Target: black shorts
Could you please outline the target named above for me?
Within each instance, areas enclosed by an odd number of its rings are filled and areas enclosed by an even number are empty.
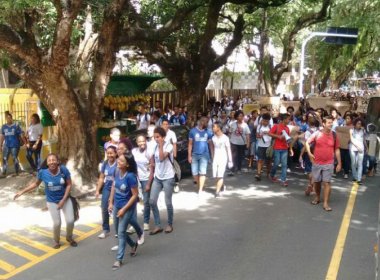
[[[259,160],[269,160],[269,159],[266,154],[266,152],[268,148],[269,147],[258,147],[257,152],[257,156]]]

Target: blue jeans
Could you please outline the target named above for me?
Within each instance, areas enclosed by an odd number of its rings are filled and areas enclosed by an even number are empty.
[[[38,149],[34,150],[31,148],[27,148],[26,155],[26,157],[31,167],[34,171],[37,171],[39,169],[41,156],[41,149]],[[33,145],[33,142],[29,143],[32,145]]]
[[[120,218],[117,217],[117,213],[120,209],[121,208],[114,207],[114,222],[118,224],[118,250],[116,258],[117,260],[121,261],[123,260],[126,246],[126,242],[132,249],[135,245],[136,247],[136,242],[134,242],[126,232],[128,224],[132,224],[135,219],[136,215],[136,207],[133,207],[125,212],[125,214]]]
[[[367,154],[364,155],[363,164],[363,175],[365,175],[374,168],[376,161],[376,156],[371,156]]]
[[[165,195],[165,201],[167,210],[168,220],[168,224],[171,226],[173,223],[173,218],[174,212],[172,202],[172,196],[175,182],[174,178],[167,179],[165,180],[161,180],[155,177],[152,184],[150,196],[150,205],[152,209],[154,220],[156,227],[161,227],[160,215],[157,203],[158,198],[161,191],[163,188]]]
[[[192,175],[195,176],[202,175],[206,175],[207,171],[208,162],[209,160],[209,156],[207,155],[202,155],[192,154],[192,161],[191,165]]]
[[[101,204],[102,214],[102,225],[103,231],[110,232],[109,217],[109,213],[108,209],[109,203],[110,194],[111,190],[109,188],[103,187],[102,194]]]
[[[148,192],[146,192],[146,188],[148,181],[140,181],[142,188],[143,199],[144,205],[144,223],[149,224],[150,218],[150,209],[151,211],[150,202],[150,191]]]
[[[135,230],[139,238],[140,238],[143,233],[143,231],[138,223],[137,216],[137,211],[135,211],[133,215],[134,215],[133,219],[130,220],[129,223]],[[118,219],[119,218],[115,217],[115,211],[116,207],[115,206],[113,211],[114,217],[114,221],[115,231],[118,235],[119,230],[119,226]],[[116,213],[117,215],[117,212]]]
[[[13,158],[14,163],[15,171],[18,174],[20,169],[18,157],[19,149],[21,148],[8,148],[4,143],[3,150],[3,174],[6,174],[8,164],[8,160],[11,153]]]
[[[274,177],[276,173],[276,171],[280,163],[281,163],[281,176],[280,178],[282,182],[285,182],[286,180],[287,170],[287,166],[288,150],[274,150],[274,163],[271,170],[270,175],[272,177]]]

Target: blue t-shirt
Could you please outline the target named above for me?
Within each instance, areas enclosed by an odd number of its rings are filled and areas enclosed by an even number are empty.
[[[201,155],[209,155],[209,150],[208,141],[212,138],[212,134],[209,131],[205,130],[201,130],[197,127],[196,127],[192,129],[191,128],[189,135],[189,139],[193,139],[193,145],[192,154]]]
[[[175,125],[184,125],[186,121],[184,117],[181,115],[177,116],[173,115],[174,116],[171,116],[170,120],[170,124]]]
[[[40,169],[38,173],[38,179],[45,183],[45,191],[46,197],[48,202],[58,203],[64,196],[66,189],[67,184],[67,180],[71,179],[70,173],[66,167],[60,164],[58,174],[54,175],[47,169]]]
[[[136,174],[128,172],[126,172],[121,178],[120,171],[116,170],[114,181],[115,186],[114,205],[116,208],[120,209],[124,207],[132,197],[132,188],[137,188],[138,186],[137,178]],[[135,207],[137,203],[134,203],[133,207]]]
[[[5,141],[5,146],[9,148],[19,148],[20,146],[20,137],[23,133],[23,132],[19,125],[14,123],[12,125],[4,124],[1,129],[1,133],[4,137]]]
[[[104,175],[104,186],[102,186],[106,189],[111,190],[112,185],[113,183],[117,165],[117,164],[116,160],[111,166],[108,162],[109,161],[104,161],[101,168],[101,173],[105,174]]]

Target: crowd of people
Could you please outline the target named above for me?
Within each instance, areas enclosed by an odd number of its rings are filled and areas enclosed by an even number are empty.
[[[136,117],[137,129],[146,129],[147,133],[141,133],[137,135],[135,144],[128,138],[121,139],[121,132],[118,128],[111,129],[111,139],[104,146],[105,155],[100,167],[100,173],[96,190],[96,197],[101,199],[102,233],[97,237],[104,239],[110,235],[110,216],[113,216],[115,231],[119,243],[111,249],[117,251],[116,258],[112,268],[116,270],[122,265],[127,244],[130,248],[130,256],[135,256],[139,245],[144,244],[144,231],[150,231],[150,236],[164,232],[169,235],[174,229],[174,213],[172,198],[178,176],[174,164],[177,153],[177,137],[169,126],[186,125],[190,127],[188,138],[188,160],[199,198],[204,198],[209,162],[212,169],[211,175],[215,180],[215,198],[221,197],[225,189],[224,180],[225,176],[241,176],[246,172],[254,172],[256,181],[266,180],[286,188],[289,184],[288,178],[289,170],[298,165],[306,175],[305,195],[315,194],[310,204],[317,205],[322,202],[324,211],[332,211],[329,202],[331,190],[331,180],[334,175],[348,180],[351,172],[351,180],[361,185],[365,176],[374,176],[376,167],[376,154],[379,148],[376,130],[367,127],[365,121],[366,116],[352,111],[340,112],[333,107],[328,113],[324,108],[305,108],[302,102],[299,111],[289,106],[286,113],[278,114],[266,106],[262,106],[259,111],[254,110],[247,115],[241,110],[245,103],[231,101],[228,97],[220,101],[212,103],[208,111],[191,115],[185,107],[175,106],[172,111],[169,107],[163,110],[159,101],[151,109],[142,104]],[[50,154],[47,159],[47,167],[39,171],[37,181],[15,195],[15,199],[38,186],[41,181],[45,183],[48,206],[54,225],[54,248],[59,248],[61,219],[59,214],[61,208],[68,224],[66,238],[72,247],[77,245],[71,236],[74,225],[73,210],[69,196],[71,185],[70,172],[59,161],[58,155]],[[161,190],[164,194],[167,215],[166,226],[163,225],[157,203]],[[138,222],[136,206],[140,199],[143,204],[143,227]],[[347,129],[349,141],[345,147],[337,132],[342,127]],[[151,212],[153,217],[154,227],[150,227]],[[130,233],[137,233],[137,239],[133,240]],[[280,167],[280,176],[275,176]],[[8,127],[13,124],[9,120]]]

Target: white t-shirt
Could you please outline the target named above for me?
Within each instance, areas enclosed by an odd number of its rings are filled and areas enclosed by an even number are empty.
[[[139,148],[133,148],[132,153],[136,162],[138,171],[138,177],[140,181],[147,181],[149,178],[150,173],[149,166],[150,159],[151,155],[147,147],[142,153]]]
[[[161,180],[165,180],[169,179],[174,178],[175,174],[173,164],[172,166],[171,160],[173,163],[173,146],[171,143],[165,142],[164,144],[163,151],[169,153],[170,161],[169,158],[166,158],[162,161],[160,161],[159,156],[159,149],[158,144],[156,147],[154,151],[155,169],[154,176],[159,179]]]
[[[350,129],[350,133],[352,133],[352,142],[356,144],[354,146],[351,142],[350,145],[351,152],[352,151],[358,151],[358,148],[360,148],[363,153],[364,149],[364,131],[365,130],[361,129],[359,131],[354,128],[352,129]]]
[[[146,129],[148,126],[150,122],[150,115],[147,113],[143,113],[145,114],[138,114],[137,116],[137,120],[139,123],[139,127],[137,128],[138,130],[142,129]]]
[[[262,119],[262,116],[258,116],[255,120],[254,125],[254,127],[258,127],[259,126]],[[273,118],[270,118],[269,123],[270,127],[273,127]]]
[[[28,128],[27,133],[29,141],[37,141],[41,134],[42,136],[43,132],[43,128],[41,124],[39,122],[38,124],[30,125]]]
[[[230,142],[228,137],[224,134],[220,136],[215,135],[212,137],[212,141],[214,146],[214,157],[213,162],[221,165],[225,165],[228,161],[228,156],[227,149],[230,149]]]
[[[369,134],[367,137],[368,142],[369,140],[368,151],[368,155],[371,156],[376,156],[376,151],[378,139],[376,134]]]
[[[262,137],[261,138],[257,138],[258,147],[269,147],[271,143],[272,137],[267,134],[263,134],[266,132],[268,132],[270,131],[270,127],[269,125],[265,126],[259,125],[257,128],[257,135],[262,135]]]
[[[176,144],[177,142],[177,138],[175,132],[169,129],[168,130],[166,134],[165,141],[166,142],[173,144]]]
[[[243,122],[244,123],[239,124],[236,122],[235,122],[230,125],[230,141],[232,144],[239,145],[246,145],[246,136],[250,134],[250,130],[247,124]]]

